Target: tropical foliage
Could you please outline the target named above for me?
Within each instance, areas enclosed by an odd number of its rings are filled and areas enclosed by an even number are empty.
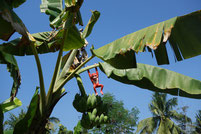
[[[119,101],[115,99],[115,98],[112,94],[108,93],[105,93],[103,97],[103,102],[107,103],[110,106],[108,110],[108,116],[109,120],[108,123],[92,129],[91,132],[98,134],[107,133],[113,133],[117,134],[120,133],[124,133],[129,134],[134,132],[134,128],[137,124],[139,112],[138,108],[134,107],[130,110],[126,109],[124,106],[124,105],[123,101]]]
[[[199,134],[200,132],[201,134],[201,111],[200,109],[196,115],[195,129],[195,133]]]
[[[3,113],[20,105],[20,101],[16,97],[21,81],[21,77],[15,56],[33,55],[35,59],[38,71],[39,80],[39,84],[32,98],[25,117],[16,124],[14,128],[14,133],[35,133],[39,134],[47,131],[46,126],[48,119],[57,103],[66,93],[63,87],[68,82],[74,77],[79,79],[78,86],[84,90],[82,84],[81,77],[78,78],[79,74],[89,69],[96,67],[100,67],[107,76],[127,84],[131,84],[154,91],[170,93],[176,96],[179,89],[182,97],[201,98],[201,81],[186,77],[180,74],[152,66],[136,63],[135,53],[140,52],[145,52],[146,48],[149,52],[154,53],[158,64],[169,64],[169,60],[165,44],[169,41],[176,59],[174,60],[179,61],[193,57],[201,54],[201,40],[200,36],[201,26],[201,11],[197,11],[183,16],[179,16],[143,29],[125,36],[102,47],[97,49],[91,48],[92,56],[88,57],[86,49],[88,43],[86,39],[92,32],[94,25],[98,21],[100,14],[98,11],[93,11],[90,20],[84,28],[80,8],[85,0],[42,0],[41,11],[49,15],[50,26],[53,31],[31,34],[18,15],[14,12],[14,8],[19,8],[26,0],[0,0],[0,39],[4,41],[0,46],[0,64],[6,64],[11,76],[13,79],[13,85],[11,90],[10,99],[4,103],[0,104],[0,133],[3,133]],[[48,90],[45,89],[44,82],[44,78],[40,60],[38,55],[58,51],[58,55],[52,79]],[[95,57],[102,59],[106,63],[102,63],[85,67],[83,66]],[[169,119],[165,118],[168,123],[165,125],[162,123],[159,130],[161,131],[165,128],[174,125]],[[12,40],[8,40],[16,31],[23,37]],[[63,51],[67,51],[67,55],[63,56]],[[85,30],[78,30],[78,25]],[[175,125],[174,131],[179,130]],[[161,77],[160,81],[158,78],[159,74]],[[95,125],[101,125],[96,122]],[[172,111],[173,115],[177,114]]]
[[[15,126],[17,123],[18,122],[23,119],[26,114],[26,111],[23,109],[21,109],[19,114],[18,115],[12,114],[14,113],[9,113],[9,117],[8,118],[4,123],[4,128],[7,130],[13,130]]]
[[[152,100],[150,105],[149,103],[149,108],[151,112],[153,115],[154,116],[140,121],[137,127],[137,133],[143,134],[145,133],[150,134],[156,131],[160,134],[181,134],[185,132],[175,124],[172,119],[179,121],[183,120],[183,118],[185,118],[187,122],[191,122],[191,119],[184,115],[179,113],[175,110],[174,109],[177,105],[177,98],[173,98],[169,99],[167,98],[167,94],[159,93],[154,93],[152,97]]]

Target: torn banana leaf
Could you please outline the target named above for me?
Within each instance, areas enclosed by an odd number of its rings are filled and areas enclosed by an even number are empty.
[[[5,101],[4,102],[0,104],[3,112],[4,113],[11,110],[16,108],[22,105],[22,103],[19,99],[15,97],[13,101],[9,101],[12,100],[10,98]]]
[[[133,58],[134,53],[144,52],[146,47],[151,53],[154,51],[157,62],[159,65],[164,64],[169,64],[169,60],[167,52],[166,45],[167,41],[169,41],[171,47],[175,57],[175,61],[179,61],[193,57],[201,54],[201,10],[187,15],[176,17],[151,26],[130,34],[123,37],[93,51],[93,55],[94,54],[101,59],[109,63],[114,66],[113,63],[121,65],[119,68],[133,68],[136,62],[135,58]],[[120,64],[124,63],[124,65]]]
[[[172,71],[165,69],[144,64],[137,63],[137,68],[129,69],[117,69],[106,63],[100,63],[100,67],[101,69],[108,77],[123,83],[128,84],[134,85],[138,87],[150,90],[159,92],[168,93],[172,95],[181,96],[185,97],[201,99],[201,81],[192,78]]]
[[[13,100],[16,95],[18,91],[18,89],[21,83],[21,77],[17,62],[14,56],[7,53],[4,53],[4,52],[0,50],[0,64],[5,64],[7,65],[7,69],[9,73],[10,71],[10,75],[13,79],[13,84],[11,92],[11,101]]]
[[[58,31],[60,32],[54,31],[56,32],[45,32],[32,34],[32,35],[36,41],[36,48],[39,54],[47,53],[52,52],[58,51],[60,48],[60,44],[62,40],[63,32],[63,30]],[[16,39],[11,41],[7,43],[2,43],[4,44],[0,45],[0,51],[1,51],[14,55],[20,56],[29,55],[33,55],[33,53],[30,44],[31,46],[30,42],[28,42],[22,38],[18,38]],[[64,51],[80,48],[85,45],[85,40],[82,38],[80,33],[76,27],[72,27],[69,31],[69,35],[68,33],[64,44]]]
[[[40,2],[42,2],[40,6],[40,11],[46,13],[47,15],[51,15],[50,16],[49,20],[52,21],[62,12],[63,8],[63,0],[43,0]]]
[[[91,11],[92,13],[92,15],[89,21],[84,30],[82,35],[84,39],[85,38],[88,37],[90,35],[95,24],[98,20],[100,16],[100,12],[96,11]]]

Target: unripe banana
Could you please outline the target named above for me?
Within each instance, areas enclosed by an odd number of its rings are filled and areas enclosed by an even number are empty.
[[[106,123],[108,118],[107,116],[104,116],[104,123]]]
[[[87,105],[90,109],[91,105],[92,107],[91,102],[91,95],[89,95],[87,101]]]
[[[95,121],[96,116],[92,114],[91,117],[91,122],[94,123]]]
[[[104,114],[101,114],[99,121],[99,123],[103,123],[104,119]]]
[[[92,115],[96,115],[97,111],[97,109],[95,107],[92,112]]]
[[[100,120],[99,116],[96,116],[95,121],[96,124],[99,123],[99,118]]]
[[[96,96],[93,94],[92,93],[91,99],[92,107],[95,107],[96,101]]]

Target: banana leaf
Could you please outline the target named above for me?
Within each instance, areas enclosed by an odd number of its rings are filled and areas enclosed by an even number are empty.
[[[3,112],[4,113],[16,108],[22,105],[22,103],[19,99],[15,97],[12,102],[11,100],[10,102],[10,98],[5,101],[4,102],[0,104]]]
[[[143,52],[147,49],[148,51],[152,53],[154,52],[158,65],[169,64],[169,60],[167,52],[166,45],[167,41],[169,41],[171,47],[175,57],[175,61],[179,61],[197,56],[201,54],[201,20],[200,18],[201,14],[201,10],[189,14],[173,18],[151,26],[130,34],[123,37],[95,50],[92,50],[93,54],[108,63],[117,68],[123,69],[126,68],[133,68],[136,62],[135,57],[133,59],[134,53]]]
[[[13,5],[17,6],[16,7],[23,3],[23,1],[22,0],[16,1],[18,0],[11,1],[11,5],[7,0],[1,0],[0,3],[0,12],[1,10],[0,19],[0,28],[2,31],[0,33],[0,39],[6,40],[7,41],[12,34],[17,31],[19,33],[25,37],[27,39],[29,39],[27,32],[27,30],[25,26],[21,20],[15,13],[12,8]]]
[[[98,20],[100,16],[100,12],[96,11],[91,11],[92,13],[92,15],[90,19],[83,32],[83,36],[82,34],[83,38],[89,37],[88,36],[90,35],[95,24]]]
[[[18,122],[15,126],[14,131],[13,133],[16,134],[28,133],[28,131],[30,128],[32,122],[35,116],[39,105],[39,101],[38,88],[36,88],[36,90],[33,96],[29,106],[28,109],[28,110],[24,118]]]
[[[63,9],[63,4],[62,0],[44,0],[40,1],[42,2],[40,6],[40,11],[46,13],[47,15],[51,15],[50,16],[49,20],[52,21],[60,14]]]
[[[7,65],[7,69],[13,79],[13,84],[11,92],[11,101],[13,100],[16,95],[18,91],[18,89],[21,83],[21,77],[17,63],[17,62],[14,56],[7,53],[5,53],[0,50],[0,64],[5,64]]]
[[[55,52],[59,50],[60,48],[60,44],[62,40],[63,32],[63,30],[52,32],[44,32],[32,34],[36,41],[36,48],[39,54],[42,54],[51,52]],[[30,44],[32,42],[28,42],[22,38],[18,38],[6,43],[2,43],[4,44],[0,45],[0,51],[1,51],[14,55],[20,56],[29,55],[33,55],[33,53]],[[82,37],[81,39],[81,35],[76,27],[73,27],[69,29],[69,35],[68,33],[64,45],[64,51],[66,51],[79,48],[85,45],[85,41]]]
[[[165,69],[149,65],[137,63],[137,68],[129,69],[117,69],[106,63],[100,63],[100,67],[101,69],[108,77],[123,83],[128,84],[134,85],[138,87],[150,90],[159,92],[168,93],[172,95],[192,98],[201,99],[201,81],[192,78],[172,71]]]

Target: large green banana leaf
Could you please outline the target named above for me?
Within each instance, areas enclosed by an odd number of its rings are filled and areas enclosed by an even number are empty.
[[[30,127],[32,122],[36,114],[38,108],[39,102],[38,88],[36,88],[36,90],[32,98],[27,112],[24,118],[18,122],[15,126],[14,130],[14,134],[20,134],[31,133],[27,131],[31,128]],[[38,118],[40,118],[39,116]]]
[[[7,65],[7,69],[13,79],[13,84],[11,92],[11,100],[13,100],[16,95],[18,91],[18,89],[21,83],[21,77],[18,66],[17,62],[14,56],[7,53],[4,53],[4,52],[0,50],[0,64],[5,64]]]
[[[149,65],[137,63],[137,68],[129,69],[117,69],[106,63],[100,63],[100,67],[103,72],[109,77],[116,80],[126,84],[130,84],[146,89],[153,91],[168,93],[172,95],[176,95],[192,98],[196,98],[200,99],[201,97],[201,81],[197,80],[181,74],[165,69]]]
[[[109,63],[117,68],[133,68],[136,62],[134,57],[134,53],[143,52],[145,51],[146,47],[150,52],[154,51],[157,62],[159,65],[164,64],[169,64],[169,61],[167,53],[166,46],[167,41],[169,41],[175,56],[175,60],[178,61],[196,56],[201,54],[201,10],[187,15],[176,17],[151,26],[130,34],[123,37],[93,51],[96,56]]]
[[[25,37],[25,38],[29,39],[27,32],[27,30],[25,26],[21,20],[15,13],[12,8],[13,8],[12,6],[16,7],[23,3],[25,1],[21,0],[18,1],[16,0],[8,2],[7,0],[1,0],[0,3],[0,12],[1,10],[0,19],[0,28],[1,30],[0,35],[0,39],[6,40],[7,41],[13,33],[17,31],[19,33]]]
[[[60,32],[45,32],[32,34],[36,41],[36,48],[38,52],[39,53],[41,54],[50,52],[54,52],[60,49],[60,45],[62,38],[63,34],[63,30],[60,30]],[[16,39],[11,41],[7,43],[2,43],[4,44],[0,45],[0,50],[7,53],[14,55],[21,56],[28,55],[32,55],[33,53],[30,44],[32,42],[28,42],[22,38],[18,38]],[[85,41],[82,37],[81,39],[81,35],[76,27],[73,27],[69,29],[69,35],[68,33],[64,45],[64,51],[66,51],[79,48],[83,46],[85,43]]]

